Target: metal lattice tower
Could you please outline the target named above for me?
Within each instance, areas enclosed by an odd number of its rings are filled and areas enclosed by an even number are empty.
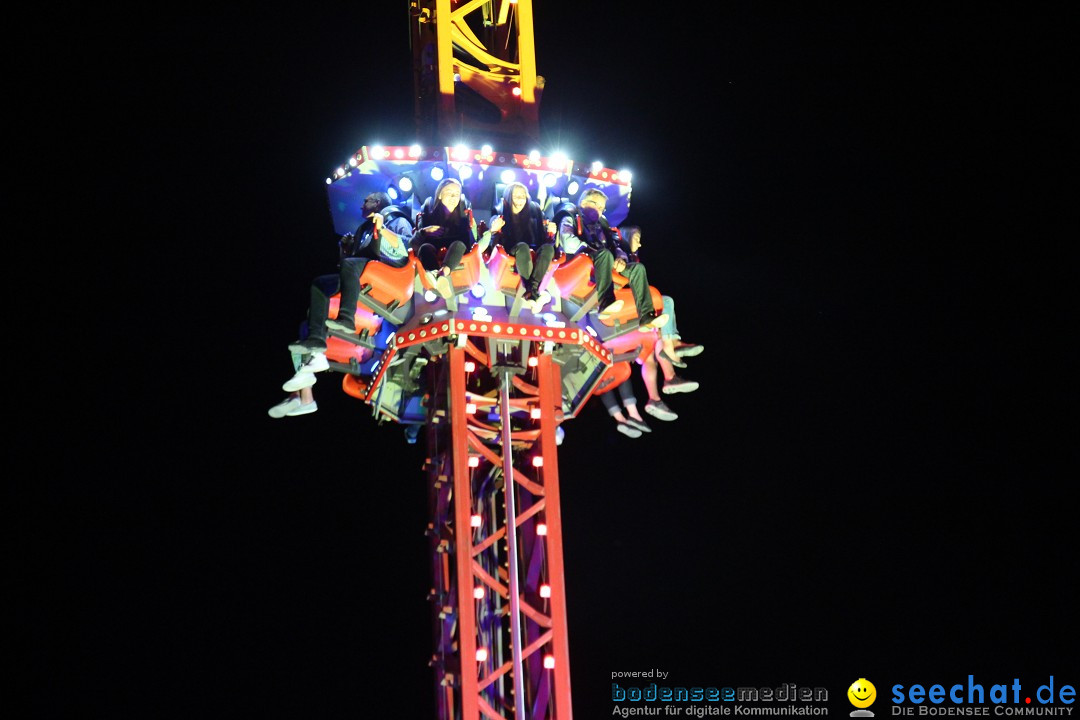
[[[557,368],[550,353],[534,355],[522,362],[520,342],[489,340],[450,349],[437,374],[429,436],[429,469],[433,521],[430,527],[433,553],[436,652],[434,656],[440,718],[571,718],[570,683],[555,426],[562,407]]]
[[[411,0],[410,5],[410,38],[413,54],[416,125],[422,142],[458,143],[465,136],[481,136],[509,147],[538,142],[538,108],[544,81],[536,72],[531,0]]]

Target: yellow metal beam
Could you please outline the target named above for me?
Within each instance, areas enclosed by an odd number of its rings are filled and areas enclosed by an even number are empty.
[[[453,59],[451,33],[446,32],[437,32],[437,59],[439,90],[444,99],[447,95],[452,99],[454,92],[453,69]],[[451,7],[451,0],[436,0],[436,14],[435,18],[436,28],[442,27],[442,23],[449,21],[452,16]]]
[[[519,67],[521,76],[520,85],[522,92],[521,99],[529,105],[535,102],[536,72],[533,19],[532,13],[531,0],[519,0],[517,4],[517,19],[519,62]]]
[[[519,72],[519,64],[505,61],[494,56],[489,53],[480,45],[478,39],[475,44],[469,38],[462,35],[458,26],[454,25],[451,33],[453,42],[482,62],[486,64],[491,71],[496,72],[501,68],[514,72]]]
[[[471,0],[456,10],[452,13],[451,21],[455,22],[459,20],[464,20],[464,17],[474,10],[490,0]]]

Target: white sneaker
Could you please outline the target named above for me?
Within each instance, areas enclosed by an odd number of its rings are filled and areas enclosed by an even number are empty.
[[[325,371],[329,369],[329,363],[324,353],[318,352],[311,354],[310,358],[300,369],[301,372],[308,372],[312,373]]]
[[[541,313],[544,307],[551,299],[551,295],[546,291],[541,291],[537,297],[533,302],[533,313],[537,314]]]
[[[659,328],[665,325],[669,321],[669,316],[665,314],[655,315],[651,320],[644,323],[639,324],[638,330],[641,332],[648,332]]]
[[[678,419],[678,415],[667,406],[666,404],[659,400],[654,401],[650,400],[645,407],[645,411],[649,414],[663,421],[672,421]]]
[[[693,392],[699,388],[698,381],[688,380],[676,376],[671,380],[665,382],[661,390],[663,394],[686,393]]]
[[[316,376],[313,372],[305,371],[303,368],[295,373],[294,376],[283,384],[282,389],[287,392],[295,392],[307,387],[313,386],[316,382]]]
[[[621,299],[617,299],[605,308],[600,309],[598,313],[598,318],[602,320],[607,319],[621,311],[624,303]]]
[[[271,418],[280,419],[290,414],[301,406],[301,399],[297,396],[291,396],[269,409],[268,414]]]
[[[682,357],[693,357],[702,353],[704,349],[703,345],[699,344],[688,344],[686,345],[676,346],[675,351],[677,356]]]
[[[312,413],[318,410],[317,402],[313,400],[311,403],[301,404],[293,410],[287,413],[289,417],[304,415]]]
[[[449,276],[444,275],[440,275],[435,283],[436,292],[444,299],[449,299],[455,294]]]

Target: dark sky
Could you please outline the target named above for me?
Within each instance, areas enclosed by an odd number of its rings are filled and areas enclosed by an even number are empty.
[[[1069,266],[1046,251],[1072,234],[1058,214],[1066,197],[1050,179],[1066,164],[1058,134],[1068,85],[1061,64],[1068,26],[1051,6],[1009,13],[980,6],[928,14],[866,6],[855,14],[757,3],[668,12],[621,3],[536,2],[537,59],[546,81],[540,148],[635,171],[631,222],[644,227],[650,281],[676,298],[683,337],[707,347],[683,374],[702,383],[699,392],[668,399],[681,418],[634,442],[617,434],[598,406],[572,422],[560,453],[575,710],[586,720],[610,715],[610,672],[661,666],[682,684],[826,685],[843,713],[842,691],[859,676],[878,684],[951,682],[972,673],[1004,682],[1076,681],[1076,531],[1069,491],[1077,475],[1074,404],[1068,398]],[[324,378],[317,383],[318,414],[275,422],[265,415],[292,371],[285,348],[306,308],[308,282],[337,261],[323,178],[363,143],[411,143],[411,78],[405,3],[357,3],[347,8],[302,4],[284,11],[109,15],[59,21],[54,50],[67,71],[39,88],[68,107],[55,152],[79,152],[78,182],[53,185],[52,222],[83,243],[77,288],[103,301],[101,311],[76,313],[67,351],[87,360],[48,382],[50,436],[17,544],[19,582],[31,595],[25,664],[44,681],[33,716],[183,717],[252,714],[287,717],[433,717],[423,453]]]

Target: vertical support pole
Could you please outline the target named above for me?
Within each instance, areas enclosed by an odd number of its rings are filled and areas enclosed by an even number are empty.
[[[538,360],[538,393],[541,410],[540,446],[544,463],[543,470],[545,498],[545,518],[548,529],[547,538],[548,579],[551,589],[552,646],[555,666],[552,670],[553,694],[556,720],[572,720],[567,613],[562,545],[559,481],[555,432],[555,408],[561,408],[562,399],[559,370],[549,353],[540,353]]]
[[[515,699],[515,719],[525,720],[524,699],[525,695],[522,662],[522,649],[520,603],[520,579],[518,565],[517,530],[513,454],[511,444],[511,420],[509,399],[511,382],[509,371],[502,370],[500,382],[500,394],[502,433],[502,452],[506,516],[505,520],[506,536],[508,545],[510,610],[512,655],[512,671]]]
[[[448,402],[452,439],[451,447],[453,474],[454,533],[457,589],[457,619],[460,661],[462,720],[479,720],[478,687],[476,656],[476,642],[477,632],[473,593],[471,511],[473,495],[468,460],[465,371],[464,366],[464,349],[453,346],[449,351],[449,395]]]

